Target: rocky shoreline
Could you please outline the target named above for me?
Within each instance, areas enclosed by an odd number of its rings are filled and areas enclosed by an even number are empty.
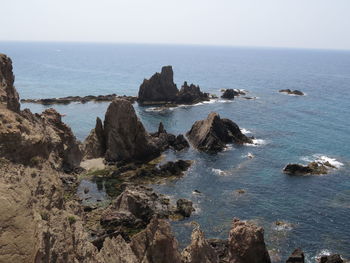
[[[160,156],[166,150],[181,151],[191,146],[184,135],[168,134],[161,122],[156,133],[148,133],[138,118],[132,105],[132,100],[114,97],[108,108],[103,122],[97,118],[95,127],[85,141],[81,143],[76,139],[71,129],[63,122],[59,113],[53,109],[49,109],[40,114],[33,114],[27,109],[21,110],[17,91],[14,86],[14,79],[11,59],[0,53],[0,191],[1,195],[0,212],[0,262],[40,262],[157,263],[171,262],[192,263],[267,263],[271,261],[264,238],[264,230],[251,222],[234,219],[227,239],[207,239],[198,225],[194,227],[189,245],[182,251],[172,232],[169,220],[181,220],[192,215],[195,210],[191,201],[183,198],[173,200],[154,191],[148,184],[183,176],[193,160],[180,160],[162,163]],[[243,144],[251,142],[252,139],[242,134],[237,124],[228,119],[222,119],[217,113],[211,113],[206,120],[197,121],[187,135],[189,142],[199,150],[211,153],[219,152],[229,143]],[[77,194],[77,188],[80,180],[88,177],[113,179],[117,182],[109,190],[114,192],[109,203],[85,203]],[[174,102],[193,102],[206,99],[198,86],[184,84],[183,89],[176,91],[172,81],[172,70],[167,68],[151,80],[143,82],[146,88],[153,83],[174,90],[171,94],[182,98]],[[104,160],[105,169],[84,170],[81,166],[81,162],[93,159],[98,158]],[[287,262],[304,262],[303,252],[297,249]],[[322,263],[343,262],[339,255],[320,258]],[[91,190],[84,189],[87,195]],[[142,104],[148,100],[140,100]]]

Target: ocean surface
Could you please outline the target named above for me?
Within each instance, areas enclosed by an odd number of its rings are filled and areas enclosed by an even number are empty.
[[[238,98],[233,101],[219,99],[204,103],[161,111],[151,107],[142,108],[135,104],[135,108],[146,129],[151,132],[156,130],[160,121],[164,123],[166,129],[175,134],[187,132],[195,121],[204,118],[213,111],[236,122],[247,134],[256,138],[256,145],[230,146],[227,150],[216,155],[200,153],[193,149],[177,153],[167,151],[166,159],[190,159],[196,161],[183,178],[161,185],[154,185],[155,189],[176,199],[182,197],[193,200],[197,212],[190,218],[173,224],[173,229],[183,247],[190,239],[191,228],[189,222],[198,221],[208,238],[226,238],[233,218],[251,220],[264,227],[267,246],[272,251],[276,262],[283,262],[296,247],[301,247],[306,254],[308,262],[315,262],[315,256],[326,253],[339,253],[350,259],[350,52],[343,51],[187,46],[62,43],[22,43],[0,42],[0,52],[12,57],[16,78],[15,85],[22,98],[37,98],[60,97],[72,95],[95,95],[113,93],[120,95],[137,95],[138,89],[144,78],[148,78],[164,65],[173,65],[175,82],[180,86],[185,81],[199,85],[203,91],[221,95],[220,89],[231,88],[246,89],[255,100]],[[52,106],[65,116],[64,121],[70,125],[78,138],[82,141],[94,126],[96,117],[103,117],[109,103],[75,103],[68,105]],[[328,159],[339,168],[327,175],[317,176],[293,177],[282,173],[283,167],[290,162],[305,162],[321,158]],[[305,91],[306,96],[292,96],[278,93],[279,88]],[[31,104],[22,104],[22,108],[29,108],[35,112],[42,112],[46,106]],[[276,226],[275,221],[285,221],[288,225]],[[244,189],[246,194],[237,194],[237,189]],[[254,154],[255,158],[247,158],[248,153]],[[199,190],[202,194],[193,194],[194,189]]]

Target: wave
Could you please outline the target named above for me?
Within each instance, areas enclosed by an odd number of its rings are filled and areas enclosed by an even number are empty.
[[[226,175],[226,172],[220,169],[218,169],[212,168],[212,172],[216,174],[217,175],[223,176]]]
[[[316,162],[322,164],[328,163],[327,162],[333,166],[338,169],[342,167],[344,165],[343,163],[339,161],[334,158],[325,155],[319,154],[315,154],[311,156],[307,156],[301,157],[301,160],[307,162]]]
[[[244,134],[251,134],[252,132],[251,131],[244,128],[240,128],[241,132]]]
[[[267,141],[262,139],[252,139],[252,143],[246,143],[243,145],[256,147],[260,146],[268,144],[267,143]]]

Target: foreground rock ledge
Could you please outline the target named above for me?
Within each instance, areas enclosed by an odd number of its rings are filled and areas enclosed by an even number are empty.
[[[215,153],[223,150],[226,146],[226,144],[231,143],[241,144],[248,143],[252,143],[251,139],[243,134],[237,124],[232,121],[228,119],[221,119],[218,113],[212,112],[208,116],[205,120],[196,121],[193,125],[191,129],[186,135],[192,145],[199,150],[204,152]]]

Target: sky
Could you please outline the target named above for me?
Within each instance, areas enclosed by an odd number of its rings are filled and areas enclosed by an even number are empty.
[[[326,49],[350,49],[350,0],[0,0],[0,41],[59,41],[92,42],[143,43],[213,45],[236,46],[271,47],[311,48]]]

